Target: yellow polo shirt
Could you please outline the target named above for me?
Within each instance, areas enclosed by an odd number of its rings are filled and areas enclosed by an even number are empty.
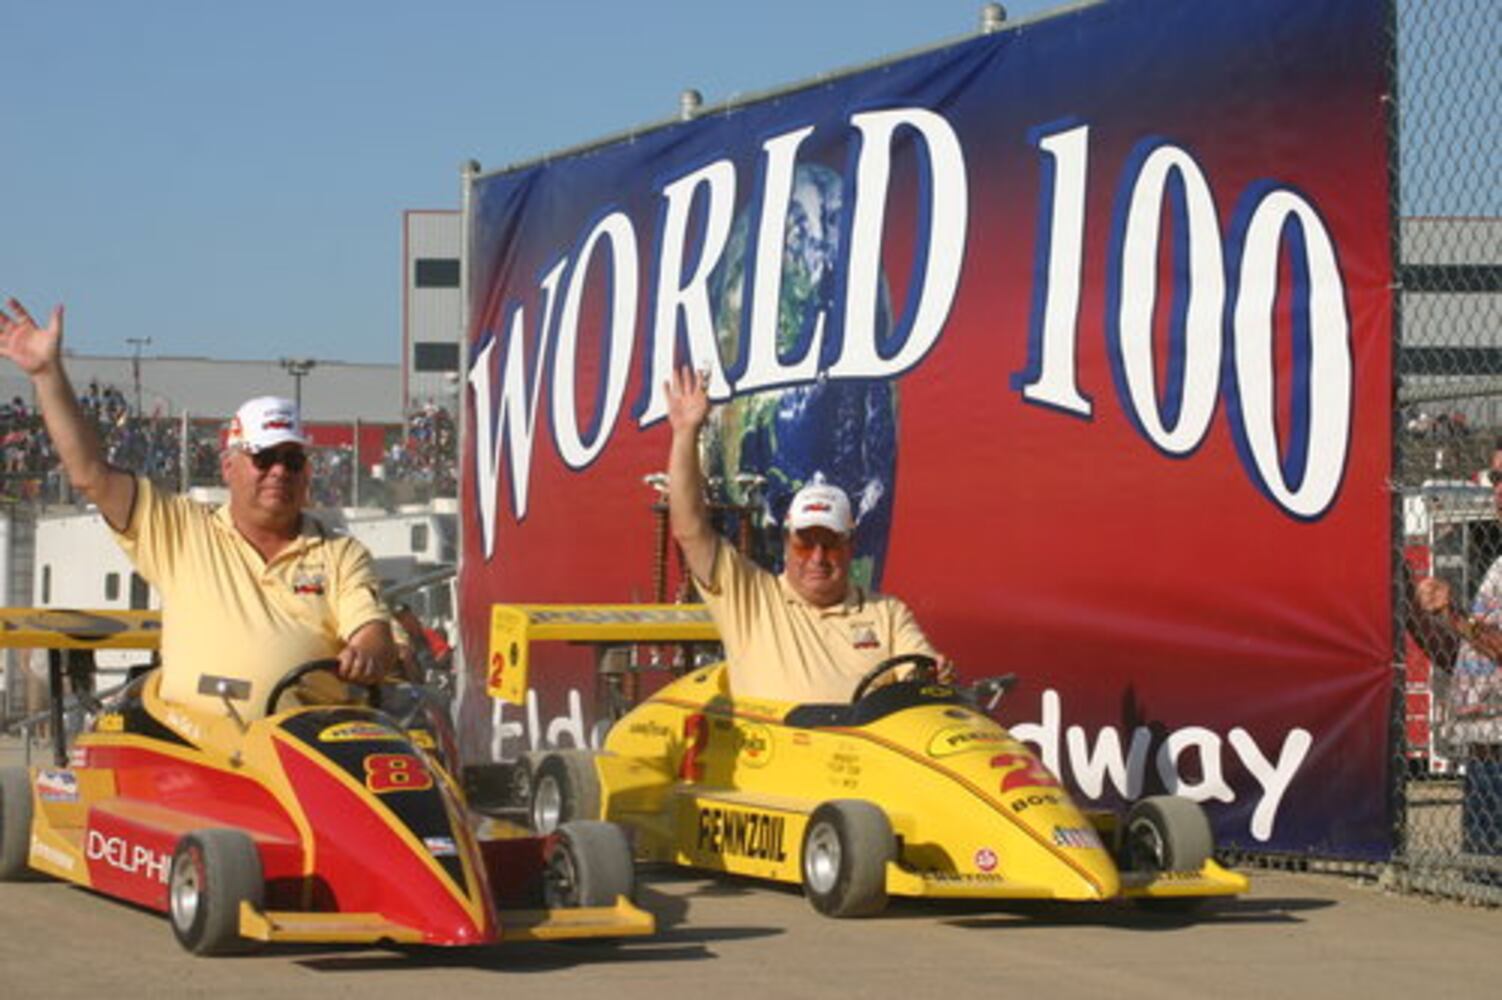
[[[291,668],[310,660],[334,656],[360,627],[374,620],[389,621],[369,553],[356,539],[334,535],[314,518],[304,515],[300,536],[268,563],[232,524],[227,505],[216,508],[155,488],[145,477],[137,477],[136,498],[128,526],[115,537],[142,576],[159,590],[163,605],[161,698],[196,708],[223,711],[219,697],[197,694],[201,674],[251,681],[251,699],[235,707],[246,718],[261,717],[272,685]]]
[[[727,657],[730,692],[736,698],[761,698],[797,702],[848,702],[860,677],[884,659],[911,652],[938,657],[909,608],[898,599],[852,587],[844,602],[827,608],[812,606],[799,597],[783,576],[776,576],[750,561],[729,544],[718,544],[711,581],[699,581],[702,597],[720,633]]]

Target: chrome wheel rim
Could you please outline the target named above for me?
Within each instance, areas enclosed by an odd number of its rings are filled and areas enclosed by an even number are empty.
[[[169,892],[169,905],[174,924],[184,930],[192,928],[201,904],[202,894],[201,861],[197,851],[191,849],[178,857],[171,870]]]
[[[562,791],[556,779],[550,775],[540,777],[532,796],[532,824],[537,832],[548,833],[557,829],[561,822],[563,807]]]
[[[809,888],[822,895],[831,892],[837,883],[841,866],[842,850],[838,833],[830,823],[822,822],[811,829],[807,839],[803,861],[805,881]]]

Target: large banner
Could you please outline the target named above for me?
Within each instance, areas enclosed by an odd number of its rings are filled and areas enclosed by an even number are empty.
[[[861,507],[856,566],[866,581],[904,598],[966,677],[1013,670],[1023,679],[1000,713],[1088,803],[1108,805],[1170,789],[1204,801],[1223,840],[1245,847],[1376,858],[1389,852],[1391,317],[1385,4],[1377,0],[1124,0],[1101,3],[473,182],[467,247],[470,303],[463,497],[462,620],[467,661],[482,671],[491,603],[652,600],[657,584],[655,494],[642,480],[667,464],[664,381],[675,363],[709,370],[716,409],[709,458],[723,501],[755,509],[750,539],[776,557],[775,526],[793,490],[817,471],[846,488]],[[591,738],[587,656],[575,652],[536,672],[537,696],[528,709],[496,709],[489,750],[507,757],[535,745]]]

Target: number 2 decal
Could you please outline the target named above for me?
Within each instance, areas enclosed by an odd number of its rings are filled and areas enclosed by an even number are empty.
[[[1004,770],[999,790],[1004,793],[1020,788],[1033,787],[1059,787],[1058,781],[1031,755],[1019,753],[1004,753],[994,756],[990,761],[990,767]]]
[[[685,752],[679,768],[679,777],[686,781],[699,781],[703,778],[704,764],[698,759],[708,743],[710,729],[707,717],[701,713],[692,713],[684,719]]]

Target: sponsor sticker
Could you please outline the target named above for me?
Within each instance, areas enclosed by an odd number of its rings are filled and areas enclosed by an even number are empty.
[[[940,757],[972,751],[993,751],[1010,744],[1011,740],[1005,733],[994,727],[986,728],[979,726],[951,726],[940,730],[931,738],[928,748],[929,756]]]
[[[1034,807],[1055,806],[1062,804],[1063,798],[1061,794],[1044,792],[1019,795],[1009,804],[1012,812],[1020,814]]]
[[[30,841],[30,857],[63,870],[71,872],[76,864],[73,856],[46,843],[33,834]]]
[[[403,738],[401,733],[375,722],[358,721],[338,723],[327,727],[318,734],[319,742],[350,742],[368,740],[399,740]]]
[[[441,836],[429,836],[423,838],[423,843],[429,854],[435,857],[456,857],[458,852],[454,838]]]
[[[655,720],[646,720],[630,724],[628,731],[632,734],[652,739],[667,740],[672,736],[672,730],[665,725]]]
[[[293,593],[302,596],[322,596],[325,592],[325,580],[323,574],[315,574],[301,573],[294,577],[292,584]]]
[[[784,844],[786,818],[781,816],[765,813],[716,807],[700,807],[697,818],[697,847],[703,851],[760,860],[785,861],[787,856]]]
[[[124,716],[116,712],[102,714],[98,719],[95,727],[97,731],[116,733],[124,731]]]
[[[1054,827],[1052,838],[1054,844],[1061,847],[1083,849],[1097,849],[1103,847],[1095,831],[1091,828]]]
[[[921,876],[924,881],[935,883],[996,885],[1005,882],[1005,878],[999,874],[989,873],[963,873],[940,871],[924,871]]]
[[[126,874],[162,883],[167,882],[170,859],[166,853],[153,850],[119,835],[107,835],[96,829],[89,829],[86,841],[86,855],[90,861],[102,861],[107,865]]]
[[[38,795],[43,801],[62,803],[78,802],[79,798],[79,788],[76,776],[69,770],[44,769],[37,774],[36,787]]]
[[[202,732],[198,724],[186,714],[176,709],[169,709],[165,715],[165,720],[168,726],[195,743],[202,742]]]
[[[738,727],[739,761],[747,766],[755,768],[764,767],[771,759],[773,747],[773,738],[769,728],[759,724],[743,724]]]
[[[988,847],[982,847],[975,852],[974,861],[975,865],[980,871],[988,873],[994,870],[998,862],[997,853]]]

